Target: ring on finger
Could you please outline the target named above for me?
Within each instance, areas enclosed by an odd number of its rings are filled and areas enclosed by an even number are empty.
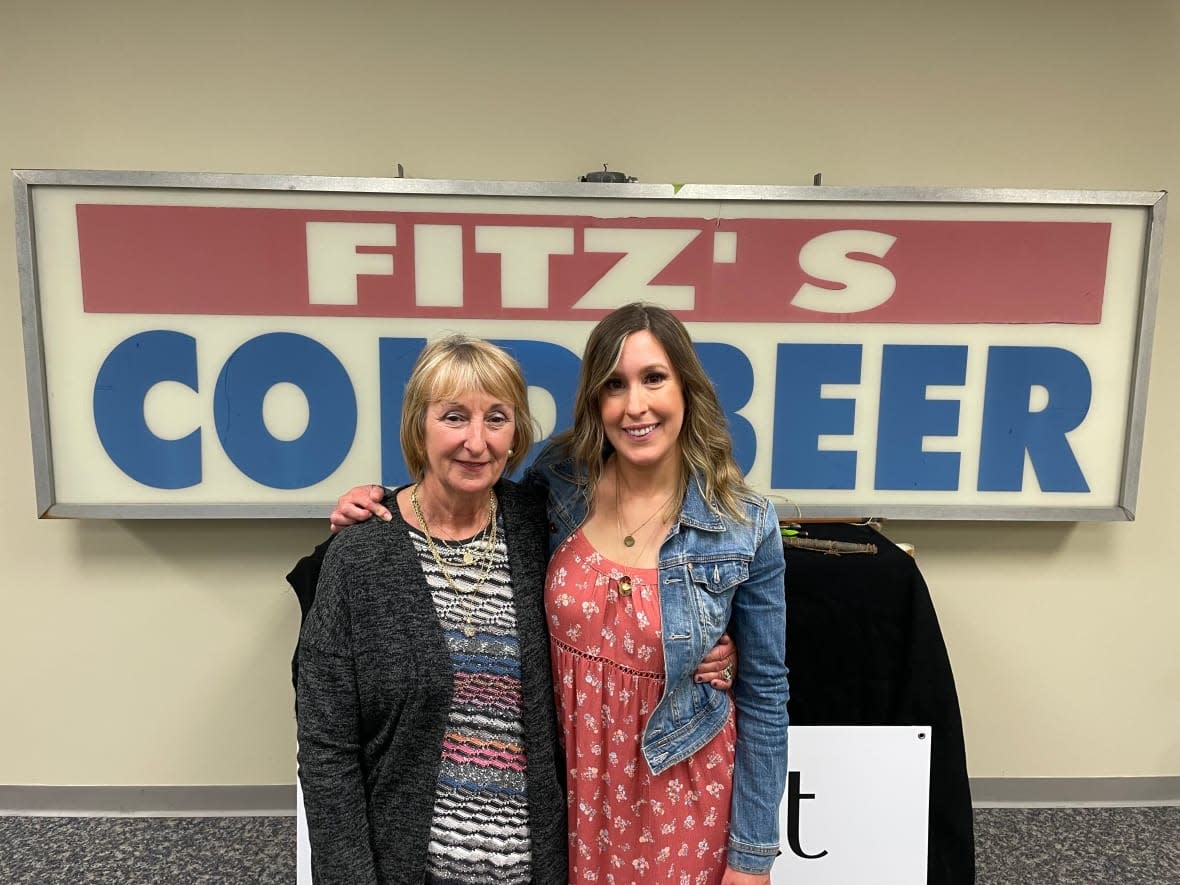
[[[721,672],[722,677],[727,681],[732,681],[733,675],[733,665],[728,663]]]

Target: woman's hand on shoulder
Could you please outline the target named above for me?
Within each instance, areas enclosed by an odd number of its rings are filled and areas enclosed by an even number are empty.
[[[720,885],[769,885],[770,881],[770,873],[760,874],[748,873],[737,871],[727,866]]]
[[[337,505],[330,517],[330,531],[335,533],[346,527],[366,520],[375,515],[386,522],[392,519],[391,513],[382,503],[385,496],[385,489],[380,485],[370,484],[352,488],[338,499]]]

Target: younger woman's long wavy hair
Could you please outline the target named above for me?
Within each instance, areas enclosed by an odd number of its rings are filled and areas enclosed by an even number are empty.
[[[679,381],[684,397],[684,419],[678,443],[682,459],[684,484],[696,480],[709,507],[742,521],[745,517],[740,498],[750,491],[732,455],[732,442],[715,389],[697,355],[685,325],[665,308],[636,301],[618,308],[602,319],[593,329],[586,344],[575,398],[572,428],[557,437],[567,454],[585,471],[587,503],[591,502],[602,475],[603,463],[612,450],[606,438],[599,403],[603,388],[618,364],[626,337],[638,331],[648,331],[662,346]]]

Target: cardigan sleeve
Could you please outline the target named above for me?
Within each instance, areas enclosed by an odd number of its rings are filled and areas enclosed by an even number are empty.
[[[314,883],[323,885],[377,885],[377,871],[370,833],[361,757],[358,699],[347,591],[347,569],[334,549],[326,556],[318,584],[315,603],[304,622],[297,653],[299,678],[296,687],[296,706],[299,772],[308,827]]]
[[[311,553],[301,558],[286,576],[286,580],[296,594],[300,607],[300,620],[301,626],[306,620],[314,602],[318,582],[324,559],[331,544],[337,536],[332,534],[324,541],[315,547]],[[293,686],[297,686],[298,679],[299,640],[291,661]]]

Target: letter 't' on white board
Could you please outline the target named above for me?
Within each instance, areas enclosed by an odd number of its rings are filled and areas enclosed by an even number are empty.
[[[931,743],[936,737],[929,726],[790,726],[788,790],[780,806],[780,841],[782,853],[772,868],[771,885],[913,885],[927,882],[930,758]]]

